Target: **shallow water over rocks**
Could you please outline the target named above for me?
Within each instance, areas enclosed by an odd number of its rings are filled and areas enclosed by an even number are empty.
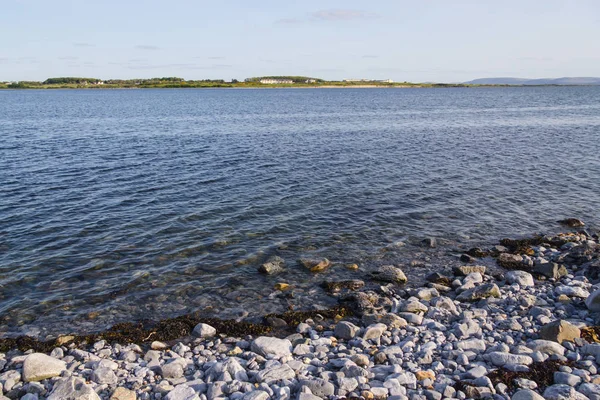
[[[600,190],[600,88],[594,87],[389,90],[385,89],[271,90],[6,91],[0,92],[0,288],[0,334],[96,331],[120,321],[163,318],[195,311],[228,318],[316,306],[328,307],[336,302],[318,285],[325,279],[364,279],[370,271],[387,264],[400,265],[413,284],[433,269],[460,264],[458,250],[497,242],[498,238],[559,230],[556,220],[576,216],[597,227]],[[274,255],[285,259],[285,272],[270,277],[257,273],[257,267]],[[296,262],[299,258],[326,258],[333,264],[322,274],[312,274]],[[284,294],[272,290],[277,282],[289,283],[294,289]],[[436,248],[423,246],[423,238],[436,238]],[[360,265],[358,271],[345,268],[351,262]]]

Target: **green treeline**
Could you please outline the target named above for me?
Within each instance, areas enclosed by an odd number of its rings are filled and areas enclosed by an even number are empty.
[[[88,84],[100,82],[102,80],[95,78],[90,78],[70,77],[60,77],[56,78],[50,78],[41,83],[45,85],[66,84],[84,84],[88,83]]]
[[[245,79],[245,82],[259,82],[264,79],[287,80],[291,80],[295,83],[305,83],[308,81],[321,82],[325,81],[322,79],[303,76],[262,76],[260,77],[253,77]]]
[[[0,89],[59,89],[82,88],[174,88],[245,88],[260,87],[264,88],[283,87],[347,87],[368,85],[386,87],[452,87],[481,86],[479,85],[447,84],[424,84],[405,82],[352,81],[328,81],[318,78],[303,76],[264,76],[247,78],[243,81],[218,79],[188,80],[178,77],[162,77],[139,79],[112,79],[104,80],[96,78],[74,77],[55,77],[49,78],[42,82],[34,81],[6,82],[0,82]],[[286,82],[269,82],[261,83],[261,80],[292,81],[292,83]]]

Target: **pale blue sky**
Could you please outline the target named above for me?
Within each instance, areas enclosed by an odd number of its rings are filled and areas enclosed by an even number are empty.
[[[54,76],[83,76],[103,79],[164,76],[178,76],[188,79],[220,78],[228,80],[264,75],[306,75],[331,79],[360,78],[452,82],[495,76],[535,77],[600,76],[600,0],[429,0],[402,1],[382,0],[306,1],[258,0],[253,1],[149,0],[0,0],[0,80],[41,80]]]

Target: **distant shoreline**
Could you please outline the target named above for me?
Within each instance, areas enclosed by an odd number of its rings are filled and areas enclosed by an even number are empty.
[[[600,85],[555,85],[551,84],[541,85],[516,85],[494,84],[414,84],[412,85],[310,85],[278,85],[246,86],[241,85],[221,86],[143,86],[133,87],[125,86],[121,87],[117,86],[74,86],[70,85],[58,86],[18,87],[11,87],[0,85],[0,90],[13,91],[17,90],[21,91],[26,90],[133,90],[156,89],[258,89],[363,89],[413,89],[433,88],[437,89],[458,88],[524,88],[547,87],[591,87]]]

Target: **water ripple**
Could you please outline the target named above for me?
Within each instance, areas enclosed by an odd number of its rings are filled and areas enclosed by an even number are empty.
[[[273,283],[284,280],[296,286],[295,306],[327,305],[334,301],[316,288],[323,277],[308,274],[294,262],[302,256],[326,256],[336,262],[332,274],[344,278],[361,278],[367,270],[388,262],[404,264],[414,258],[454,263],[453,249],[552,228],[556,219],[575,215],[597,225],[600,190],[600,88],[593,87],[418,90],[278,90],[10,91],[0,91],[0,292],[0,334],[42,334],[62,332],[67,321],[73,330],[98,330],[120,321],[145,318],[160,318],[197,310],[227,317],[247,310],[254,314],[286,310],[291,299],[269,297]],[[264,277],[255,272],[258,265],[275,253],[289,262],[284,277]],[[435,236],[448,246],[426,251],[417,245],[424,236]],[[358,273],[343,269],[346,261],[362,264]],[[405,267],[411,281],[425,272]]]

